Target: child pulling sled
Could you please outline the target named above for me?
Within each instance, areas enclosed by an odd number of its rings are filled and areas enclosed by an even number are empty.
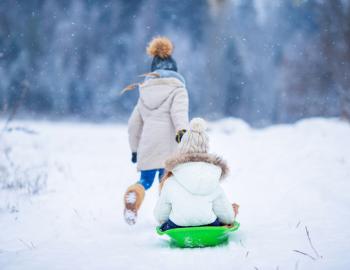
[[[172,57],[173,45],[167,38],[159,37],[152,40],[148,46],[147,51],[153,58],[151,69],[152,73],[148,75],[143,83],[139,85],[139,98],[137,104],[134,109],[128,123],[129,142],[132,154],[132,162],[137,164],[137,170],[141,172],[139,181],[129,187],[124,196],[125,209],[124,210],[124,218],[128,224],[135,224],[138,210],[141,206],[145,195],[145,191],[151,187],[157,173],[160,180],[164,173],[164,161],[175,152],[177,148],[177,141],[188,127],[188,96],[183,77],[177,71],[177,66],[175,61]]]

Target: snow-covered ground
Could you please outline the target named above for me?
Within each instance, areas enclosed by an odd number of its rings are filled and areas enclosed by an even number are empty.
[[[156,223],[152,215],[153,207],[157,198],[157,184],[148,192],[137,224],[131,227],[125,224],[122,217],[122,195],[127,186],[137,180],[138,176],[130,157],[125,126],[69,123],[16,122],[11,125],[25,127],[35,130],[38,134],[23,134],[21,141],[35,140],[37,154],[28,156],[22,163],[45,156],[48,175],[43,189],[37,195],[21,191],[13,198],[14,191],[2,190],[0,200],[0,205],[11,205],[0,209],[0,270],[21,269],[25,270],[82,269],[296,269],[350,269],[350,124],[337,120],[313,119],[301,121],[294,125],[279,125],[256,131],[239,120],[227,119],[210,125],[211,151],[226,157],[231,169],[231,176],[225,181],[224,186],[230,198],[241,205],[238,219],[241,224],[240,230],[232,235],[229,245],[212,248],[194,249],[169,248],[167,240],[159,237],[155,232]],[[306,233],[306,226],[310,234],[313,250]],[[22,145],[19,140],[11,143]],[[312,258],[298,252],[308,253]]]

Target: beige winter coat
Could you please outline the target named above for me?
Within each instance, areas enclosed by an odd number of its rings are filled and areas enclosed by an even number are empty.
[[[137,157],[138,161],[137,170],[146,170],[164,168],[165,160],[176,151],[177,144],[175,140],[176,132],[182,129],[187,129],[188,123],[188,96],[187,91],[183,82],[176,78],[169,77],[167,78],[158,78],[145,81],[140,88],[140,94],[138,102],[129,120],[128,127],[129,141],[132,152],[137,152]]]

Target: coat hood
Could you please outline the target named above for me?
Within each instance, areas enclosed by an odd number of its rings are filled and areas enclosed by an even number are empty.
[[[184,83],[178,79],[171,77],[167,77],[165,78],[157,78],[146,80],[140,87],[140,98],[139,98],[141,102],[147,109],[151,110],[155,110],[159,108],[169,97],[176,89],[185,87]]]
[[[193,194],[198,195],[205,195],[209,194],[215,190],[219,184],[219,181],[225,177],[228,172],[228,168],[225,161],[224,161],[219,157],[214,155],[206,154],[200,154],[196,153],[196,154],[177,155],[167,161],[165,167],[167,171],[171,171],[173,175],[175,180],[180,184],[187,190]]]

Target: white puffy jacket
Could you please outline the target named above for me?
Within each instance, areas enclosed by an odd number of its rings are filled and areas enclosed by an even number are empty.
[[[234,220],[234,214],[232,206],[225,194],[219,183],[220,179],[224,177],[228,170],[225,162],[220,158],[216,156],[205,154],[186,154],[184,155],[179,155],[166,162],[166,169],[172,172],[172,176],[165,180],[160,196],[154,211],[155,216],[159,223],[164,223],[169,219],[176,224],[180,226],[197,226],[210,224],[218,218],[223,223],[228,224],[232,224]]]

